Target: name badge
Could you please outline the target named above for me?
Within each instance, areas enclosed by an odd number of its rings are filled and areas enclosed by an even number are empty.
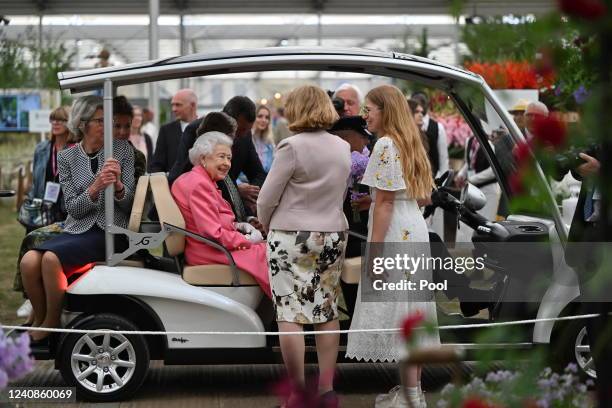
[[[61,189],[61,187],[59,183],[51,182],[47,182],[46,185],[44,196],[44,201],[55,203],[57,202]]]

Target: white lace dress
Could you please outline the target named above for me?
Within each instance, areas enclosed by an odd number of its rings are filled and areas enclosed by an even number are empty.
[[[372,199],[368,228],[368,241],[371,236],[376,189],[395,191],[395,198],[390,225],[385,237],[385,243],[400,243],[404,242],[427,243],[429,239],[427,226],[416,201],[407,197],[401,164],[394,144],[389,137],[382,137],[377,141],[361,183],[371,187]],[[365,302],[361,301],[362,283],[360,281],[351,329],[400,328],[405,317],[417,311],[421,311],[427,321],[437,324],[436,308],[432,293],[431,301],[414,301],[415,296],[423,297],[423,291],[416,295],[408,291],[402,291],[400,296],[405,296],[405,301]],[[346,356],[358,360],[387,362],[398,361],[406,356],[406,344],[399,333],[349,333]],[[417,346],[436,346],[440,344],[438,332],[433,335],[421,335],[417,337]],[[418,281],[422,279],[432,281],[431,270],[420,269],[408,279]],[[421,255],[425,246],[426,256],[429,255],[428,245],[405,246],[403,248],[417,256]]]

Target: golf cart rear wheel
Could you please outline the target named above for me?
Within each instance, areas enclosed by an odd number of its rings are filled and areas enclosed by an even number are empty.
[[[560,371],[564,369],[568,364],[572,363],[577,365],[579,375],[586,378],[596,378],[596,373],[587,334],[586,327],[584,320],[579,320],[575,321],[571,321],[555,330],[553,334],[553,341],[555,342],[552,346],[551,366]]]
[[[65,381],[72,386],[76,387],[78,396],[83,399],[96,402],[105,402],[129,399],[141,386],[149,366],[149,352],[147,344],[142,335],[126,335],[115,333],[88,333],[86,334],[69,334],[63,342],[60,357],[60,372]],[[119,316],[110,314],[99,314],[90,319],[85,319],[82,324],[77,325],[74,329],[95,330],[135,331],[139,329],[129,321]]]

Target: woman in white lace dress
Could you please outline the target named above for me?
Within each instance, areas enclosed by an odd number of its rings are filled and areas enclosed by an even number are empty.
[[[366,97],[364,111],[369,130],[380,136],[374,148],[361,183],[371,187],[372,205],[370,209],[368,241],[372,243],[386,243],[385,256],[395,256],[389,251],[400,249],[409,256],[429,255],[428,242],[428,230],[417,201],[429,199],[433,185],[428,157],[406,100],[400,90],[393,86],[384,85],[371,90]],[[437,323],[436,308],[432,293],[401,291],[393,301],[393,294],[385,294],[384,302],[362,302],[362,285],[371,285],[372,281],[366,278],[360,282],[351,329],[399,328],[404,318],[413,313],[421,312],[427,321]],[[406,355],[406,344],[397,333],[351,333],[348,338],[347,357],[365,361],[396,362]],[[406,395],[421,406],[424,402],[420,388],[421,367],[411,367],[403,375],[406,379]],[[376,402],[376,407],[396,407],[407,406],[404,393],[396,391],[379,397]],[[434,335],[419,335],[416,344],[420,346],[437,346],[440,342],[438,333]],[[422,269],[402,278],[417,282],[423,279],[431,282],[431,270]],[[403,277],[387,276],[387,281],[396,282]],[[390,273],[405,273],[402,271],[391,271]],[[401,245],[401,243],[416,243],[411,245]]]

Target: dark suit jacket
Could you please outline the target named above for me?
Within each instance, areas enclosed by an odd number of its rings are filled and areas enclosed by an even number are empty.
[[[604,230],[601,223],[596,224],[588,222],[584,220],[584,208],[587,196],[593,186],[588,183],[583,181],[576,208],[572,221],[568,237],[568,242],[565,253],[565,259],[567,264],[575,269],[579,276],[580,282],[585,282],[589,280],[598,269],[601,260],[599,251],[602,249],[602,244],[596,243],[605,241],[605,237]],[[576,172],[572,171],[573,176],[580,180],[581,178]]]
[[[150,165],[150,172],[169,172],[176,160],[177,154],[177,150],[182,133],[179,119],[161,126],[159,132],[154,155]]]
[[[188,153],[197,138],[197,128],[201,125],[202,118],[198,118],[191,122],[185,129],[180,138],[178,145],[175,162],[169,171],[168,180],[170,185],[181,175],[191,170],[193,166],[189,160]]]
[[[235,138],[232,148],[232,155],[231,168],[229,175],[234,182],[243,171],[251,184],[262,186],[265,179],[266,174],[260,161],[252,141],[251,132],[246,135]],[[168,178],[170,184],[174,182],[180,175],[191,170],[193,166],[189,160],[188,153],[193,146],[197,138],[197,130],[203,118],[199,118],[191,122],[185,129],[178,144],[176,159],[170,171]]]

